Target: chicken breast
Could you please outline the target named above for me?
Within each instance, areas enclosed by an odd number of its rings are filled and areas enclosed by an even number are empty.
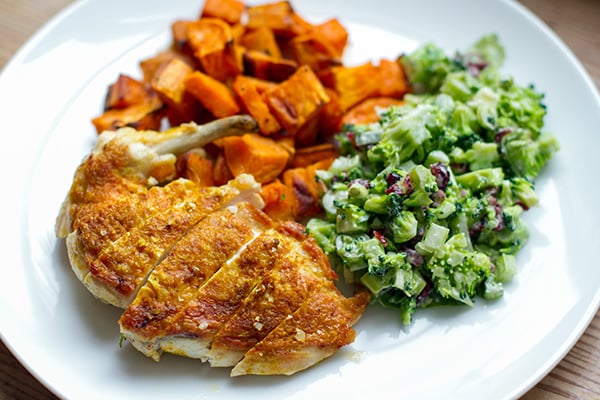
[[[368,291],[360,290],[350,299],[342,295],[335,285],[337,277],[327,257],[301,224],[273,220],[260,210],[265,205],[259,193],[262,187],[250,175],[242,174],[221,187],[200,188],[187,179],[174,179],[177,155],[223,136],[256,131],[256,122],[247,116],[236,116],[201,126],[189,124],[163,132],[137,131],[127,128],[101,134],[92,152],[77,169],[71,189],[61,208],[56,224],[56,236],[65,238],[70,262],[75,275],[101,301],[126,309],[118,321],[122,336],[137,350],[157,361],[164,352],[200,359],[215,367],[233,367],[230,375],[261,374],[292,374],[317,363],[353,341],[355,336],[352,326],[360,317],[370,301]]]

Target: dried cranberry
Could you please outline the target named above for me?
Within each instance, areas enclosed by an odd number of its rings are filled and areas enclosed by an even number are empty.
[[[412,193],[414,189],[410,175],[406,175],[401,181],[397,181],[386,189],[386,194],[390,194],[392,193],[400,195],[408,195]]]
[[[433,199],[432,207],[437,208],[435,207],[439,207],[442,202],[446,199],[446,194],[444,191],[440,190],[439,190],[432,195]]]
[[[496,132],[495,137],[494,139],[496,143],[500,143],[503,137],[512,132],[512,129],[510,128],[501,128]]]
[[[385,247],[389,246],[388,245],[388,242],[386,238],[382,232],[377,230],[374,230],[373,232],[373,236]]]
[[[400,180],[403,177],[399,174],[395,173],[389,173],[385,178],[389,188],[389,186],[391,186]]]
[[[424,264],[424,260],[423,256],[413,249],[408,248],[404,250],[406,254],[407,258],[407,261],[412,265],[416,267],[420,267]]]
[[[430,280],[426,280],[426,285],[425,287],[417,297],[416,299],[417,305],[421,305],[426,298],[428,297],[431,292],[433,288],[433,284]]]
[[[356,183],[360,184],[366,188],[368,189],[371,188],[371,184],[369,180],[363,179],[354,179],[348,183],[348,187],[349,187]]]
[[[437,184],[439,189],[444,190],[447,188],[450,178],[450,173],[448,167],[444,163],[438,162],[439,163],[431,164],[430,169],[431,173],[435,176]]]

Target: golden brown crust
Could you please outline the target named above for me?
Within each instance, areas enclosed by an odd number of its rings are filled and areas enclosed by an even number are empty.
[[[355,333],[350,326],[358,319],[370,301],[370,295],[365,292],[360,292],[352,298],[346,298],[337,292],[321,286],[320,290],[314,291],[298,310],[267,335],[264,339],[249,350],[244,357],[232,370],[231,375],[236,376],[248,374],[267,375],[279,374],[290,375],[313,365],[336,352],[341,347],[351,343],[355,337]]]
[[[296,311],[311,293],[323,285],[334,285],[329,280],[329,264],[314,264],[308,255],[300,247],[294,248],[291,245],[289,250],[244,301],[236,313],[224,325],[213,340],[210,351],[207,356],[212,366],[234,366],[243,356],[250,349],[289,316]]]
[[[134,301],[125,312],[119,321],[122,331],[128,340],[134,339],[143,348],[139,351],[158,359],[158,340],[165,335],[171,324],[173,317],[184,308],[200,287],[223,265],[260,232],[268,228],[271,223],[264,213],[247,203],[242,203],[235,207],[224,209],[213,213],[196,226],[176,244],[165,259],[154,269],[145,285],[139,291]]]

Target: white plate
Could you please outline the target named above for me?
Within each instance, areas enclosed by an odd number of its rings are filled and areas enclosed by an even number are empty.
[[[351,30],[348,64],[397,55],[431,39],[449,51],[464,48],[485,33],[497,32],[508,51],[505,69],[523,85],[532,82],[545,93],[548,109],[547,128],[555,133],[563,146],[536,184],[542,203],[526,215],[533,237],[518,257],[519,273],[502,300],[491,303],[479,300],[474,308],[446,308],[419,312],[411,328],[401,328],[396,314],[373,306],[356,326],[357,341],[323,363],[293,377],[228,377],[229,370],[213,369],[197,361],[167,355],[157,364],[128,347],[119,349],[118,310],[95,301],[70,272],[64,244],[53,236],[54,219],[72,178],[73,171],[96,139],[89,119],[100,113],[106,88],[122,71],[140,77],[137,62],[165,47],[169,39],[169,24],[177,18],[195,18],[201,8],[200,0],[170,1],[87,0],[72,4],[37,33],[7,66],[0,79],[0,108],[3,112],[1,159],[5,237],[2,243],[2,275],[6,281],[0,293],[2,339],[35,376],[61,397],[114,399],[205,398],[305,398],[332,395],[341,398],[363,398],[372,394],[408,398],[514,398],[529,389],[565,355],[589,323],[600,303],[600,270],[596,268],[600,226],[597,152],[600,147],[600,101],[595,87],[573,55],[548,28],[517,4],[510,1],[382,0],[293,1],[296,11],[316,21],[336,15]]]

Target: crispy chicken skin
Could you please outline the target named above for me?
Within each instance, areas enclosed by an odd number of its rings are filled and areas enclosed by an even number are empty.
[[[262,188],[251,175],[242,174],[222,186],[201,188],[187,179],[176,179],[175,162],[178,155],[191,148],[198,148],[220,137],[257,131],[256,121],[246,116],[233,116],[204,125],[188,124],[162,132],[138,131],[128,128],[101,134],[92,152],[77,169],[72,185],[56,220],[56,236],[66,239],[67,253],[74,273],[93,295],[102,301],[125,309],[118,322],[123,336],[134,348],[157,361],[164,352],[200,359],[215,367],[233,367],[230,375],[263,374],[289,375],[314,365],[354,340],[353,324],[359,319],[371,299],[366,289],[347,299],[335,286],[336,277],[327,257],[301,224],[273,220],[260,210],[265,205],[259,193]]]
[[[262,232],[273,224],[264,214],[248,203],[240,203],[239,205],[225,208],[210,215],[202,223],[195,226],[177,243],[162,262],[155,268],[133,302],[119,320],[121,331],[132,345],[142,352],[158,361],[161,352],[159,340],[166,335],[174,318],[187,304],[193,297],[201,286],[222,266]]]
[[[220,137],[246,133],[257,129],[256,121],[247,116],[233,116],[202,125],[186,124],[162,132],[142,131],[126,128],[102,133],[92,152],[77,168],[71,188],[61,208],[56,224],[56,236],[66,238],[69,259],[74,273],[95,296],[107,303],[126,308],[154,265],[184,232],[214,210],[239,201],[248,201],[260,207],[264,204],[258,193],[260,186],[248,175],[242,175],[223,187],[201,189],[188,180],[178,180],[157,187],[158,183],[166,183],[174,177],[176,156],[186,150],[207,144]]]

